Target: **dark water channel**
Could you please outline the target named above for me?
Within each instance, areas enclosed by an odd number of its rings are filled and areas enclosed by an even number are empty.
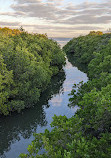
[[[67,61],[67,63],[65,67],[64,66],[64,71],[60,72],[57,76],[53,78],[51,83],[48,88],[42,95],[39,103],[32,108],[25,110],[21,113],[19,114],[15,113],[11,116],[5,117],[1,117],[0,120],[0,158],[14,158],[18,157],[21,152],[27,153],[27,149],[29,143],[30,144],[33,139],[33,133],[35,132],[39,133],[44,131],[46,128],[50,130],[51,130],[50,124],[53,119],[51,118],[55,115],[53,114],[60,115],[66,115],[68,118],[75,114],[77,107],[71,108],[67,106],[69,102],[69,97],[68,95],[71,91],[72,87],[74,83],[78,83],[83,80],[85,83],[87,80],[87,75],[79,70],[78,69],[78,68],[73,66],[70,62]]]

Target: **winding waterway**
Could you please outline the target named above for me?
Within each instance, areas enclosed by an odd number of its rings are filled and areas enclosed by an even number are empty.
[[[50,124],[53,119],[51,118],[55,115],[53,114],[60,115],[66,115],[68,118],[74,115],[77,109],[77,107],[71,108],[68,107],[69,99],[70,96],[68,94],[70,93],[74,83],[78,83],[81,81],[86,82],[88,78],[86,74],[82,72],[76,67],[75,67],[67,60],[66,64],[63,71],[60,72],[57,76],[52,79],[51,83],[48,88],[42,95],[39,103],[32,108],[25,110],[21,113],[19,114],[15,113],[11,116],[5,117],[0,118],[0,158],[14,158],[18,157],[21,152],[26,153],[27,151],[28,144],[30,144],[33,139],[33,133],[35,132],[39,133],[44,131],[46,128],[50,130],[51,130]]]

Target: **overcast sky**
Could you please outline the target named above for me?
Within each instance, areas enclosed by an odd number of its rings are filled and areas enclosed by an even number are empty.
[[[48,37],[67,37],[71,38],[76,36],[85,34],[89,33],[90,30],[95,30],[105,31],[109,28],[111,28],[111,0],[0,0],[0,26],[2,27],[19,28],[21,25],[27,31],[37,33],[47,33]]]

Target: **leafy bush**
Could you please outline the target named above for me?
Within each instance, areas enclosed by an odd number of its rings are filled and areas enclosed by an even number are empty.
[[[35,157],[40,158],[92,158],[107,158],[111,157],[111,47],[111,34],[104,34],[92,32],[91,34],[73,39],[64,47],[64,51],[68,54],[72,55],[72,58],[76,59],[75,65],[77,63],[81,64],[84,63],[87,68],[87,72],[89,80],[86,84],[82,82],[78,84],[74,84],[73,91],[72,89],[71,94],[70,102],[69,106],[73,106],[78,105],[79,109],[74,116],[68,119],[66,116],[54,116],[52,124],[53,129],[50,133],[47,129],[44,133],[35,134],[35,139],[32,143],[28,148],[28,154],[21,154],[20,157],[23,158],[31,158]],[[37,153],[43,148],[47,151],[41,154]]]
[[[27,107],[33,106],[39,99],[41,94],[47,87],[50,82],[52,76],[56,75],[65,63],[65,57],[63,52],[57,44],[57,43],[52,40],[48,39],[49,38],[45,35],[35,34],[30,34],[26,32],[23,30],[12,30],[8,28],[0,28],[0,56],[1,72],[0,76],[1,94],[0,114],[4,114],[6,115],[10,113],[8,112],[16,111],[20,112],[23,109]]]

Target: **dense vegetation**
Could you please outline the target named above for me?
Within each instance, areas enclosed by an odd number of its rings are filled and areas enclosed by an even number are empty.
[[[0,114],[8,115],[10,113],[8,112],[16,111],[20,112],[22,109],[27,108],[34,105],[39,99],[41,94],[47,87],[47,86],[50,82],[52,76],[56,75],[65,63],[65,59],[64,54],[59,47],[56,42],[51,40],[52,39],[48,39],[46,35],[36,34],[30,34],[26,32],[21,28],[20,30],[16,29],[13,30],[8,28],[0,28]]]
[[[64,71],[60,71],[57,75],[52,77],[51,82],[48,86],[46,90],[42,93],[39,100],[36,105],[32,108],[23,110],[20,114],[18,114],[15,112],[10,116],[6,116],[8,117],[2,116],[0,119],[0,158],[5,157],[6,157],[4,153],[10,151],[11,145],[15,142],[20,140],[22,135],[23,139],[27,139],[31,138],[32,134],[38,130],[38,128],[42,127],[47,126],[47,122],[45,108],[49,108],[49,101],[53,96],[58,94],[63,87],[63,84],[66,76]],[[22,145],[21,149],[23,147]],[[12,157],[16,158],[13,156],[12,156]],[[18,150],[17,148],[16,150]]]
[[[78,105],[80,108],[76,113],[76,115],[69,119],[65,116],[54,116],[52,124],[53,129],[50,133],[47,129],[44,133],[35,134],[35,139],[32,143],[28,148],[28,154],[21,154],[20,157],[23,158],[83,158],[107,158],[111,157],[111,34],[101,34],[91,33],[91,34],[72,39],[64,48],[65,54],[72,54],[78,63],[84,63],[87,68],[87,73],[90,80],[86,83],[82,83],[75,85],[70,95],[72,96],[70,99],[70,106]],[[43,154],[38,153],[43,147],[47,152],[41,153]]]

